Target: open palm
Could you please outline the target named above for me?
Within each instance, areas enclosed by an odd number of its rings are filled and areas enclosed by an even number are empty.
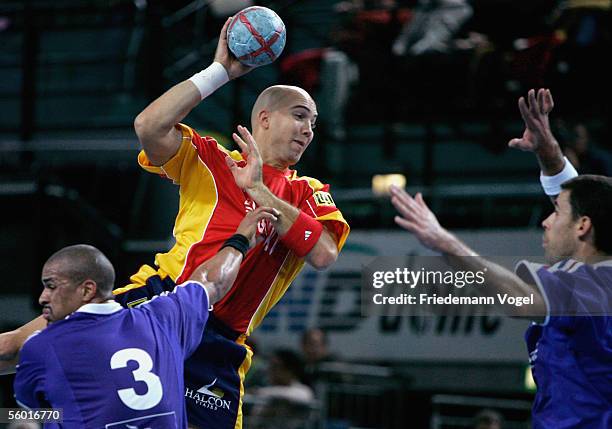
[[[248,129],[242,126],[237,127],[240,136],[234,132],[232,136],[241,149],[243,156],[246,160],[246,165],[240,168],[235,161],[229,156],[226,157],[226,162],[232,173],[236,183],[243,190],[249,190],[262,183],[262,177],[263,163],[262,158],[255,141]]]
[[[511,147],[526,151],[534,152],[542,148],[543,145],[554,140],[550,127],[548,115],[552,111],[554,104],[550,90],[544,89],[540,89],[537,94],[537,98],[534,90],[528,91],[527,102],[523,96],[519,100],[518,104],[520,112],[526,127],[522,137],[513,139],[507,144]]]

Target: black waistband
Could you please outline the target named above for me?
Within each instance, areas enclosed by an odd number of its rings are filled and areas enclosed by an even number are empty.
[[[224,323],[214,316],[214,315],[211,311],[206,325],[211,327],[218,333],[224,337],[232,341],[236,341],[240,337],[241,333],[233,330]]]

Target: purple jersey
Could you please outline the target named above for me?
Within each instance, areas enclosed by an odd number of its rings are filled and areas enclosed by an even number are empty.
[[[141,428],[162,429],[187,427],[184,397],[183,362],[199,345],[208,316],[208,298],[204,287],[196,282],[188,282],[165,296],[157,297],[140,307],[128,310],[113,302],[101,304],[87,304],[63,320],[55,322],[25,343],[21,352],[14,385],[15,397],[21,405],[30,408],[50,407],[63,409],[64,421],[61,428]]]
[[[612,320],[610,316],[612,305],[612,260],[590,265],[571,260],[566,260],[549,267],[522,261],[517,267],[517,274],[526,281],[537,284],[545,299],[548,313],[543,324],[531,324],[525,335],[534,379],[538,387],[533,407],[533,429],[553,428],[558,429],[578,428],[583,429],[595,429],[612,428]]]

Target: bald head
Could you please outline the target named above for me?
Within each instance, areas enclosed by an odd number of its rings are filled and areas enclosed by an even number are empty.
[[[93,280],[97,286],[96,297],[106,298],[110,296],[113,289],[115,278],[115,272],[111,263],[105,255],[99,250],[93,246],[81,244],[66,247],[56,252],[49,258],[45,264],[47,266],[53,265],[59,269],[68,278],[76,282],[81,282],[87,280]]]
[[[267,88],[260,94],[254,104],[251,114],[251,126],[254,131],[258,125],[257,119],[260,112],[264,110],[271,112],[279,110],[292,105],[296,98],[301,98],[306,100],[313,105],[315,105],[314,101],[308,92],[301,88],[296,86],[280,85],[276,85]]]

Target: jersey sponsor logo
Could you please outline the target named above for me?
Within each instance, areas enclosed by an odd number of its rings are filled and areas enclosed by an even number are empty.
[[[317,206],[331,206],[335,207],[335,203],[330,194],[330,193],[323,191],[318,191],[313,194],[313,198]]]
[[[274,251],[280,239],[280,238],[271,222],[267,219],[263,219],[258,222],[257,227],[257,235],[261,236],[264,240],[263,249],[266,252],[271,255]],[[245,213],[249,214],[248,213],[255,210],[257,206],[255,202],[249,199],[244,201]]]
[[[219,388],[214,386],[217,381],[217,377],[211,383],[203,386],[196,391],[192,390],[187,387],[186,390],[185,397],[194,400],[196,404],[207,409],[214,411],[221,409],[229,410],[232,404],[232,400],[223,399],[225,392]]]
[[[224,393],[221,389],[217,388],[213,388],[212,390],[208,390],[217,382],[217,378],[215,378],[213,382],[209,384],[204,386],[196,391],[199,393],[208,394],[206,395],[213,396],[219,398],[223,397]]]
[[[255,210],[256,209],[256,205],[254,201],[249,199],[248,199],[244,201],[245,213],[248,213]]]

